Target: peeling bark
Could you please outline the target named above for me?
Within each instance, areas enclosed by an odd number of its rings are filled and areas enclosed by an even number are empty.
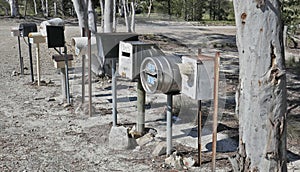
[[[283,41],[282,37],[283,29],[281,21],[280,4],[278,0],[260,0],[250,1],[234,0],[234,5],[237,30],[237,44],[239,52],[240,64],[240,85],[237,99],[238,105],[240,132],[240,141],[238,154],[233,162],[235,171],[286,171],[286,108],[286,82]]]

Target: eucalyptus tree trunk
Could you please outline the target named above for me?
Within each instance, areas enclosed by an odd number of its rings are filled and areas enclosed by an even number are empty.
[[[130,2],[131,8],[131,10],[128,5],[128,0],[122,0],[124,9],[125,22],[127,30],[127,32],[135,32],[135,10],[134,3],[135,1]]]
[[[104,30],[102,30],[106,33],[109,33],[113,31],[113,1],[111,0],[105,0],[104,9]]]
[[[34,5],[34,9],[35,15],[39,14],[37,12],[37,5],[36,0],[33,0]]]
[[[104,29],[104,0],[99,0],[101,11],[101,26],[103,32]]]
[[[239,121],[239,133],[240,137],[239,142],[239,150],[235,159],[231,159],[235,171],[287,171],[286,162],[286,95],[286,81],[284,53],[282,34],[283,29],[281,21],[281,17],[280,4],[279,0],[275,0],[263,1],[265,0],[254,1],[234,0],[235,17],[237,29],[237,44],[239,53],[240,73],[240,85],[238,97]]]
[[[148,18],[150,18],[152,6],[153,6],[153,0],[149,0],[148,12],[147,17]]]
[[[9,0],[11,15],[13,17],[14,17],[18,15],[19,15],[19,13],[18,0]]]

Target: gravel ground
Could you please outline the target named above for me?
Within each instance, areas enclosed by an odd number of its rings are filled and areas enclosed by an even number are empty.
[[[59,72],[54,67],[50,56],[56,53],[45,45],[41,45],[41,64],[42,86],[30,82],[30,71],[27,45],[21,39],[22,52],[26,69],[24,77],[20,74],[17,38],[10,35],[10,28],[18,25],[25,20],[0,18],[0,86],[1,90],[0,95],[0,171],[177,171],[173,168],[169,168],[164,163],[165,156],[156,157],[151,154],[157,142],[164,140],[163,131],[165,127],[164,116],[166,95],[147,95],[146,127],[156,129],[157,135],[152,143],[131,150],[117,151],[109,148],[108,136],[111,126],[111,98],[110,79],[93,77],[93,100],[94,112],[92,117],[88,116],[85,106],[81,104],[81,59],[76,57],[73,63],[74,68],[70,72],[70,84],[73,106],[68,106],[62,101],[60,77]],[[238,61],[235,43],[235,29],[231,26],[222,26],[214,27],[198,26],[189,23],[155,21],[137,24],[136,32],[145,35],[140,39],[158,44],[160,48],[166,52],[183,52],[191,54],[196,54],[198,48],[202,47],[203,52],[211,54],[218,50],[222,52],[222,68],[224,75],[224,93],[226,100],[220,122],[223,126],[222,133],[236,135],[238,127],[234,114],[234,93],[238,78]],[[298,66],[292,66],[288,69],[289,111],[288,121],[290,125],[288,139],[288,145],[290,161],[289,166],[290,171],[296,171],[300,169],[299,161],[300,157],[299,136],[300,111],[299,102],[299,86],[300,80]],[[130,127],[135,123],[136,111],[136,83],[120,78],[118,82],[118,123]],[[218,153],[217,160],[217,171],[230,171],[231,167],[227,158],[233,155],[234,151],[223,153]],[[174,148],[184,156],[188,156],[196,158],[197,150],[175,141]],[[70,38],[81,34],[78,26],[67,24],[66,29],[66,39],[69,52],[73,53],[70,44]],[[203,152],[202,167],[193,167],[185,171],[205,171],[210,169],[211,161],[210,151]],[[193,116],[189,116],[187,120],[190,127],[195,127],[195,121]],[[124,26],[120,25],[118,31],[125,31]],[[41,19],[30,19],[40,24]],[[34,68],[35,70],[35,53],[33,53]],[[193,132],[191,128],[185,137]],[[179,114],[178,118],[185,118]]]

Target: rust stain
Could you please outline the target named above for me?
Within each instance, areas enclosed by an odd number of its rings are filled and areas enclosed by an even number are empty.
[[[260,80],[258,80],[259,88],[262,84],[262,81]]]

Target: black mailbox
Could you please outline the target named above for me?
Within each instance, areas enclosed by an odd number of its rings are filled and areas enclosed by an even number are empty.
[[[35,23],[22,23],[19,25],[20,35],[22,37],[28,37],[28,34],[31,32],[37,32],[37,27]]]
[[[64,47],[65,43],[64,32],[64,26],[47,26],[46,31],[47,29],[47,36],[48,48]]]

